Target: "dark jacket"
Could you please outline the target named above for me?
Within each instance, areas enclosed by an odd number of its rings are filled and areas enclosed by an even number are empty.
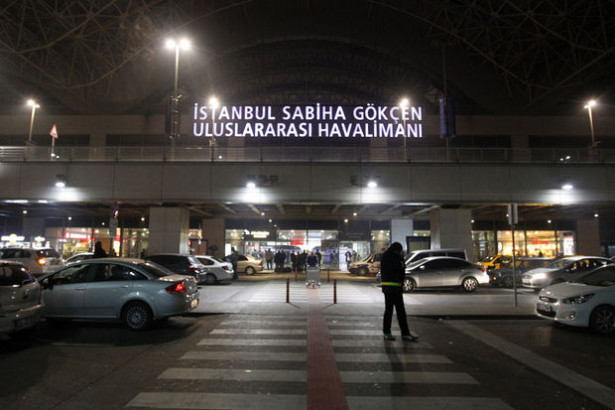
[[[388,250],[383,253],[381,260],[381,280],[383,288],[388,285],[385,283],[394,283],[403,284],[405,276],[405,265],[403,256],[394,252]]]

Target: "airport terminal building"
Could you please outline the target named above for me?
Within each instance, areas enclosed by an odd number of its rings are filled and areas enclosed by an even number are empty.
[[[227,255],[233,249],[261,257],[266,250],[320,250],[331,266],[379,252],[393,241],[400,241],[408,251],[426,248],[463,248],[474,261],[497,253],[553,256],[579,254],[615,256],[615,114],[612,109],[612,54],[610,13],[587,13],[582,21],[557,8],[542,11],[501,9],[478,11],[471,5],[405,2],[284,2],[280,3],[224,1],[129,5],[122,11],[112,8],[80,21],[69,8],[49,14],[34,3],[7,8],[1,19],[7,28],[0,82],[0,246],[51,246],[66,256],[92,249],[98,239],[124,257],[164,252]],[[548,16],[570,16],[554,26]]]

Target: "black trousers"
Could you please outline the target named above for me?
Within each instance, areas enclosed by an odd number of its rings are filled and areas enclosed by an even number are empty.
[[[394,307],[402,336],[410,335],[409,326],[408,328],[407,318],[403,296],[403,291],[401,287],[383,286],[383,291],[385,299],[385,310],[383,320],[383,334],[391,334],[391,329],[393,309]]]

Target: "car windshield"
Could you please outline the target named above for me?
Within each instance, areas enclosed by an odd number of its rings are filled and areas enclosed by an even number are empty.
[[[607,269],[601,269],[590,273],[574,280],[573,282],[587,285],[592,286],[597,286],[604,287],[611,286],[615,285],[615,268],[611,268]]]
[[[363,258],[358,261],[360,262],[367,262],[370,258],[371,255],[368,255]]]
[[[207,257],[209,258],[216,261],[220,263],[224,263],[226,262],[221,259],[216,257],[210,256]]]
[[[53,249],[40,249],[36,251],[39,257],[59,258],[61,256]]]
[[[175,274],[166,268],[156,263],[151,261],[146,261],[148,262],[140,263],[137,265],[150,274],[155,277],[162,277],[167,276]]]

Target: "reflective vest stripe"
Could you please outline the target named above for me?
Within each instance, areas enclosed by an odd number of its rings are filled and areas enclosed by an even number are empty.
[[[382,282],[381,285],[384,286],[395,286],[402,287],[402,283],[394,282]]]

